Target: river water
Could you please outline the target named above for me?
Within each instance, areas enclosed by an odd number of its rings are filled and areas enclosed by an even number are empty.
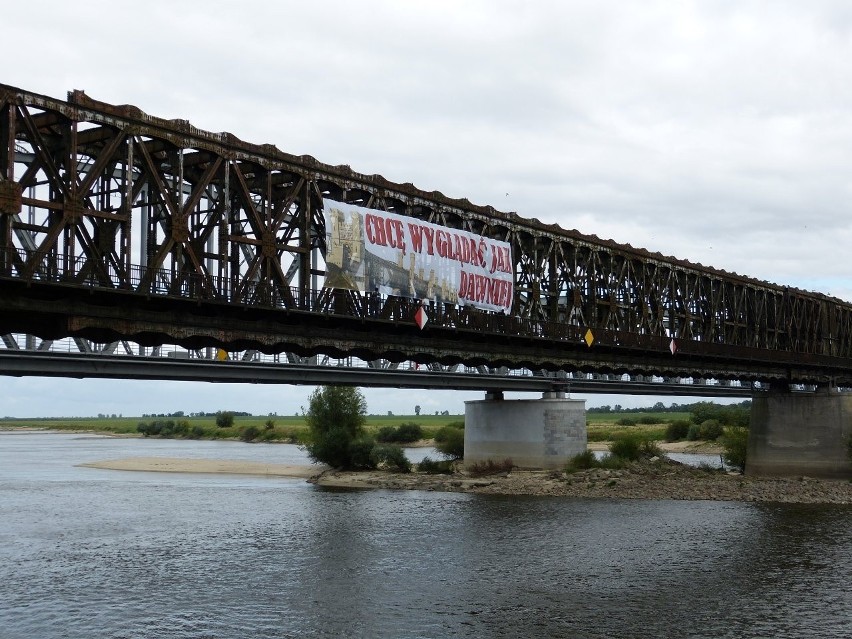
[[[420,492],[326,490],[295,479],[112,471],[77,467],[82,462],[138,456],[221,458],[304,464],[304,454],[295,446],[112,438],[63,434],[0,432],[0,638],[110,638],[459,637],[644,637],[783,638],[852,636],[852,507],[693,502],[500,497]]]

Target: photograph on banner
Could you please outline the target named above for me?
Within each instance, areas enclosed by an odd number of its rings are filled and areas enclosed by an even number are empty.
[[[511,313],[514,277],[511,247],[509,243],[461,230],[437,225],[414,218],[340,202],[326,201],[323,210],[326,228],[326,286],[444,303],[473,306],[484,309]]]

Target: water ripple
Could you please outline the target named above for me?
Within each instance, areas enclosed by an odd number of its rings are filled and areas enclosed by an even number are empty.
[[[485,638],[514,637],[848,637],[852,621],[852,508],[712,502],[586,500],[492,497],[421,492],[319,490],[289,481],[259,482],[237,478],[206,481],[184,476],[114,473],[94,479],[73,466],[74,458],[91,456],[92,440],[83,440],[80,452],[65,440],[34,439],[7,449],[0,434],[0,639],[102,637],[120,638],[445,637]]]

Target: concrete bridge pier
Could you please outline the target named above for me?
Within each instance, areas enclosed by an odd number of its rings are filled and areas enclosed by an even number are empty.
[[[470,464],[492,460],[496,462],[510,458],[517,467],[535,469],[561,469],[572,456],[586,451],[587,435],[585,413],[585,400],[568,399],[563,391],[545,392],[541,399],[519,400],[505,400],[499,391],[486,392],[485,400],[466,401],[465,414],[465,463]]]
[[[852,464],[848,456],[847,442],[852,433],[852,394],[842,394],[829,386],[821,387],[813,394],[795,394],[786,385],[772,388],[767,392],[755,395],[752,402],[746,469],[746,474],[756,476],[805,476],[825,478],[852,478]]]

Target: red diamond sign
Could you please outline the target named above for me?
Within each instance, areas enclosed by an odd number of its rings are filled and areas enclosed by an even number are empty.
[[[415,313],[414,318],[418,326],[422,330],[428,321],[429,317],[425,311],[421,306]]]

